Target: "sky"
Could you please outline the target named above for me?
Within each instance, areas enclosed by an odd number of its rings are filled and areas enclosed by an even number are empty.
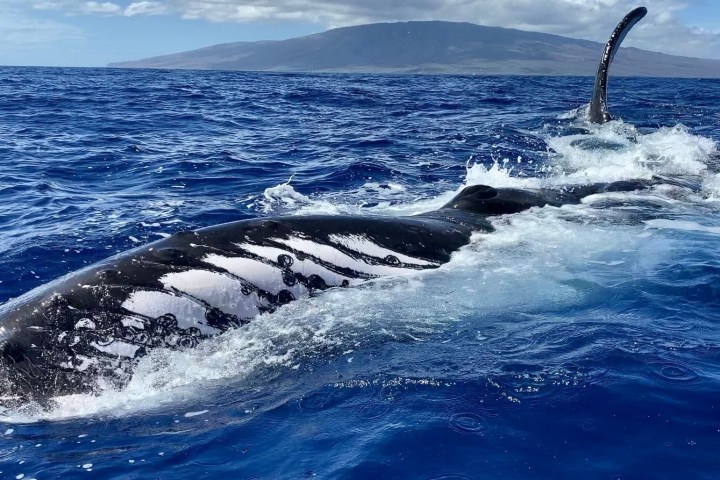
[[[640,3],[622,0],[261,0],[0,0],[0,65],[75,66],[104,66],[110,62],[132,60],[188,50],[221,43],[240,41],[279,40],[321,32],[331,28],[369,23],[416,20],[437,20],[460,21],[556,34],[604,43],[612,30],[625,13],[640,5],[646,6],[650,12],[626,39],[624,45],[672,54],[720,59],[720,2],[713,0],[650,0]]]

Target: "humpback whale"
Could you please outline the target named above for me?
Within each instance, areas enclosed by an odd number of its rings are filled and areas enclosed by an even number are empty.
[[[190,348],[206,338],[243,325],[257,315],[274,310],[297,298],[335,287],[346,287],[369,279],[431,269],[449,261],[452,253],[468,243],[473,232],[492,232],[491,217],[516,213],[535,207],[572,205],[595,193],[645,189],[657,182],[650,180],[634,180],[531,190],[477,185],[465,187],[452,200],[438,210],[412,216],[392,217],[324,215],[249,219],[183,232],[115,256],[40,287],[0,307],[0,393],[6,404],[29,400],[43,402],[55,396],[93,391],[99,378],[121,385],[128,380],[137,361],[152,348]],[[644,15],[644,9],[636,9],[623,19],[608,43],[598,71],[589,112],[593,123],[609,120],[605,101],[608,66],[627,31]]]

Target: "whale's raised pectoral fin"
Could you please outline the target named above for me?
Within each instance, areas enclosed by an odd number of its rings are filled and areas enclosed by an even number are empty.
[[[607,107],[607,94],[608,72],[613,59],[623,40],[632,27],[644,17],[647,13],[646,7],[640,7],[633,10],[624,17],[613,31],[605,47],[600,61],[595,79],[594,87],[588,113],[590,122],[597,123],[604,123],[610,120],[610,116]]]

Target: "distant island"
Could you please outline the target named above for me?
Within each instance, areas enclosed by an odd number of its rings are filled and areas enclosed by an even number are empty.
[[[291,72],[335,72],[502,75],[594,75],[603,47],[600,43],[541,33],[455,22],[435,21],[414,21],[407,22],[371,24],[333,29],[322,33],[280,41],[266,41],[227,43],[185,52],[139,60],[111,63],[108,67]],[[720,78],[720,60],[702,59],[669,55],[632,48],[622,48],[614,60],[612,75],[622,76]]]

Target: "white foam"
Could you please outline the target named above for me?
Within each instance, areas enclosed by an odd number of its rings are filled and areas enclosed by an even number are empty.
[[[287,182],[271,187],[265,189],[262,198],[252,204],[264,214],[289,214],[293,215],[314,214],[335,214],[344,213],[334,203],[324,200],[313,199],[298,192],[290,184],[292,176]]]
[[[716,152],[716,144],[710,139],[689,133],[688,129],[680,124],[672,128],[664,127],[650,134],[641,134],[632,126],[619,121],[614,121],[601,125],[591,125],[592,135],[571,135],[547,138],[547,143],[554,153],[550,157],[550,164],[555,166],[555,178],[549,180],[554,183],[605,182],[629,179],[646,179],[654,175],[698,175],[707,169],[706,161]]]
[[[706,233],[720,234],[720,227],[716,227],[703,225],[690,221],[673,220],[663,219],[653,219],[645,221],[645,223],[649,228],[662,229],[667,229],[683,231],[705,232]]]
[[[184,414],[185,419],[186,418],[190,418],[198,416],[203,415],[209,412],[209,410],[201,410],[203,411],[198,411],[188,412]]]
[[[461,188],[473,185],[489,185],[495,187],[530,188],[539,188],[541,185],[541,180],[537,178],[527,177],[519,177],[514,175],[516,166],[511,163],[508,158],[501,162],[494,160],[492,164],[489,168],[479,162],[468,166],[465,183]]]
[[[704,176],[702,180],[702,190],[706,197],[706,201],[713,202],[720,201],[720,174],[716,173],[711,173]]]
[[[363,185],[363,188],[366,190],[372,192],[376,194],[380,197],[384,197],[388,195],[396,195],[407,190],[406,187],[398,183],[392,182],[385,182],[381,183],[377,182],[368,182]]]
[[[310,203],[310,199],[307,197],[295,191],[293,187],[289,184],[292,178],[286,182],[273,187],[266,188],[263,194],[264,200],[262,204],[262,208],[265,213],[269,213],[279,206],[292,209],[300,205]]]

